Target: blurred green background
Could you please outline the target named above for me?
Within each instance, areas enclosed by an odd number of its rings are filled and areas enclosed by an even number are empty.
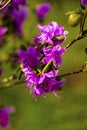
[[[82,74],[78,74],[66,77],[66,81],[63,87],[62,91],[60,91],[60,94],[58,98],[55,97],[53,93],[46,96],[46,98],[40,97],[36,102],[32,97],[29,92],[28,90],[23,87],[25,85],[18,85],[11,87],[13,88],[5,89],[0,91],[0,99],[3,101],[4,105],[10,106],[9,105],[15,106],[16,111],[12,115],[11,122],[12,126],[7,130],[87,130],[87,73],[80,73]],[[52,8],[51,12],[47,15],[46,19],[43,24],[48,24],[49,22],[54,21],[58,22],[58,24],[62,25],[66,28],[65,29],[69,31],[69,34],[67,35],[67,39],[63,46],[65,46],[77,35],[79,27],[73,28],[69,26],[67,22],[67,18],[64,14],[68,11],[72,11],[80,8],[80,0],[50,0],[50,1]],[[85,49],[87,46],[87,38],[85,38],[73,44],[65,54],[63,57],[63,64],[61,68],[60,69],[60,74],[62,74],[73,71],[79,70],[84,63],[87,59],[87,54],[85,53]],[[27,0],[29,3],[29,7],[30,11],[29,16],[26,21],[23,27],[24,31],[25,39],[31,39],[36,35],[37,35],[39,31],[36,27],[36,26],[38,22],[36,18],[36,15],[32,12],[32,8],[34,8],[38,4],[44,3],[44,0]],[[12,74],[14,70],[10,70],[10,65],[11,64],[7,63],[3,66],[4,71],[4,75],[3,77],[7,76],[7,77],[11,75]],[[0,56],[9,51],[9,47],[15,45],[15,39],[13,42],[13,40],[9,38],[9,44],[4,47],[4,51],[3,52],[1,47],[0,52]],[[17,44],[21,43],[19,42],[25,43],[21,41],[17,41]],[[87,25],[87,20],[86,23]]]

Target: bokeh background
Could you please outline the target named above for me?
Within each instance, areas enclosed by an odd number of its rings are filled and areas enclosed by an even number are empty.
[[[36,102],[35,100],[30,94],[28,90],[24,88],[24,85],[20,84],[7,89],[4,89],[0,91],[0,99],[3,101],[4,105],[11,106],[15,106],[16,111],[11,116],[11,127],[7,129],[10,130],[87,130],[87,73],[81,73],[76,75],[68,76],[66,77],[66,81],[60,93],[59,98],[55,97],[53,93],[46,96],[46,98],[40,97]],[[44,24],[48,24],[49,22],[54,21],[58,22],[58,24],[62,25],[66,28],[65,29],[69,31],[66,41],[63,46],[65,46],[77,35],[79,27],[74,28],[67,24],[67,18],[64,14],[68,11],[72,11],[80,8],[80,0],[49,0],[50,4],[51,4],[52,8],[51,12],[48,14],[44,22]],[[87,54],[85,53],[85,49],[87,46],[87,38],[85,38],[73,44],[65,54],[63,57],[63,64],[61,68],[60,69],[60,74],[62,74],[73,71],[79,70],[84,63],[87,59]],[[23,28],[24,30],[25,39],[29,40],[33,38],[34,36],[38,34],[39,31],[36,26],[38,22],[37,18],[36,20],[36,15],[33,11],[37,4],[40,4],[46,2],[43,0],[27,0],[29,4],[29,16],[24,24]],[[15,46],[15,43],[20,44],[20,43],[24,44],[24,41],[20,41],[11,39],[10,35],[8,39],[9,43],[4,46],[2,51],[2,46],[0,49],[0,57],[4,57],[10,51],[12,46]],[[10,76],[15,70],[11,69],[11,66],[8,62],[3,65],[4,73],[2,77],[1,78]],[[86,23],[87,25],[87,20]]]

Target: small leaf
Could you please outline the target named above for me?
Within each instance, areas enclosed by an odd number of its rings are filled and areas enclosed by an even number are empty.
[[[65,15],[69,15],[74,13],[79,14],[81,14],[83,12],[79,9],[75,11],[69,11],[65,13]]]

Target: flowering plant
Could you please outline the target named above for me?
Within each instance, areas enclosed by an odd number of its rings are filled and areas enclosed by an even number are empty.
[[[10,50],[5,55],[4,51],[1,57],[0,64],[0,92],[4,89],[11,88],[14,86],[18,85],[22,86],[23,84],[24,88],[29,89],[30,95],[31,95],[36,99],[40,98],[41,96],[44,97],[50,93],[54,93],[54,94],[57,98],[59,94],[64,85],[67,81],[65,77],[69,75],[71,75],[78,74],[83,72],[87,72],[87,61],[85,61],[85,62],[79,70],[60,74],[63,63],[63,57],[68,51],[71,46],[76,42],[87,37],[86,19],[87,17],[87,0],[80,0],[80,4],[81,6],[79,10],[71,11],[67,12],[66,14],[68,18],[68,23],[73,27],[77,27],[78,25],[79,30],[77,36],[73,39],[67,44],[67,40],[69,33],[68,29],[67,29],[62,25],[59,24],[54,20],[45,24],[45,21],[48,15],[48,18],[51,11],[52,11],[52,7],[50,2],[47,2],[43,4],[36,5],[35,10],[31,8],[31,4],[29,7],[37,18],[39,23],[38,22],[37,27],[39,30],[39,34],[35,35],[34,35],[33,39],[29,40],[30,39],[26,40],[26,35],[28,34],[26,30],[24,30],[24,26],[23,26],[25,21],[28,17],[29,16],[28,5],[29,5],[27,1],[25,0],[13,0],[5,7],[1,10],[1,14],[0,33],[0,46],[3,50],[6,50],[5,45]],[[10,127],[10,114],[14,111],[13,107],[3,107],[3,103],[1,100],[0,109],[0,127],[5,128]],[[3,66],[5,66],[2,64],[10,64],[10,68],[12,72],[15,72],[12,75],[4,78],[3,77],[5,71]],[[14,44],[6,45],[9,41]],[[17,43],[16,45],[16,40],[18,40],[18,45]],[[85,49],[86,54],[87,53],[87,49]]]

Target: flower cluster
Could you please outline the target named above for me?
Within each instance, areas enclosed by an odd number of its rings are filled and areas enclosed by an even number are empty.
[[[2,21],[3,25],[1,26],[6,26],[8,29],[9,33],[15,33],[17,35],[23,35],[23,33],[22,26],[24,22],[28,15],[28,10],[25,8],[24,8],[26,4],[26,1],[24,0],[13,0],[9,6],[5,7],[2,11]]]
[[[10,114],[14,112],[14,108],[12,107],[7,107],[3,108],[0,108],[0,127],[5,128],[7,128],[10,124]]]
[[[64,30],[64,27],[59,25],[55,22],[52,22],[47,25],[43,26],[39,25],[37,26],[40,30],[41,33],[35,38],[35,42],[38,43],[44,43],[45,41],[46,44],[53,45],[54,46],[59,44],[64,43],[64,42],[66,38],[66,36],[68,32]]]
[[[37,37],[36,36],[34,40],[36,45],[28,47],[26,50],[19,50],[17,51],[19,58],[18,58],[22,65],[22,69],[24,73],[26,79],[25,79],[27,83],[26,88],[30,88],[30,93],[36,97],[41,96],[39,95],[46,94],[51,92],[55,92],[57,95],[58,89],[59,91],[61,87],[65,80],[63,79],[58,79],[58,67],[61,66],[62,62],[62,58],[61,57],[65,52],[66,50],[60,46],[65,41],[67,33],[69,32],[65,31],[63,26],[59,26],[56,22],[51,22],[46,26],[42,26],[38,25],[39,28],[41,32]]]

